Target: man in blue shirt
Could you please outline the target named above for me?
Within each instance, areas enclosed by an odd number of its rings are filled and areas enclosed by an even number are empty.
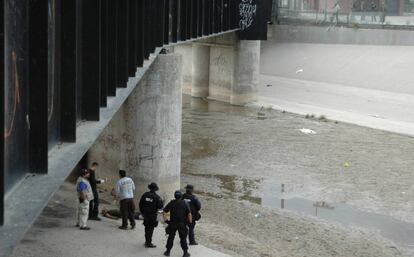
[[[134,183],[132,179],[126,176],[126,170],[119,170],[119,174],[120,178],[117,183],[116,190],[117,195],[120,200],[120,212],[122,219],[122,225],[118,228],[126,230],[128,225],[128,219],[130,222],[131,228],[134,229],[135,227],[135,221],[134,217],[135,207],[133,200],[135,187]]]
[[[87,230],[91,229],[87,226],[87,222],[89,214],[89,202],[94,200],[93,192],[89,183],[88,178],[90,174],[88,170],[87,169],[83,169],[80,171],[80,175],[78,179],[76,184],[76,188],[78,195],[78,201],[79,201],[77,213],[77,217],[76,226],[79,226],[81,230]]]

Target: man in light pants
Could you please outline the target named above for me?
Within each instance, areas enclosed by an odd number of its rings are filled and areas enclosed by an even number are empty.
[[[93,200],[94,198],[93,192],[90,184],[87,178],[91,175],[87,169],[83,169],[80,171],[80,175],[77,181],[76,185],[76,189],[78,193],[78,199],[79,203],[78,205],[76,226],[80,226],[80,230],[87,230],[91,229],[87,226],[87,222],[89,214],[89,202]]]

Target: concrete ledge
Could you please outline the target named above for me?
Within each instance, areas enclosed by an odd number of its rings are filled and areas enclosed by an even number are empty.
[[[155,52],[148,61],[145,61],[143,69],[138,67],[135,78],[129,78],[127,88],[117,89],[116,96],[108,98],[108,107],[100,109],[100,122],[82,122],[77,128],[77,143],[65,143],[57,146],[49,151],[49,166],[47,175],[29,174],[19,183],[14,186],[5,197],[5,223],[3,227],[0,227],[0,257],[2,257],[10,255],[14,247],[19,241],[30,227],[46,205],[49,200],[87,151],[92,145],[124,102],[128,97],[151,65],[161,49],[157,48]]]

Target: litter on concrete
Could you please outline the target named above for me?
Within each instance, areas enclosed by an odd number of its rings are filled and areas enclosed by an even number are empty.
[[[316,134],[316,132],[314,130],[305,128],[303,128],[299,130],[301,132],[305,134]]]

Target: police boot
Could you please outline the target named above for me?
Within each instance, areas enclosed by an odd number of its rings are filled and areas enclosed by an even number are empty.
[[[164,252],[164,256],[170,256],[170,252],[171,251],[167,250]]]
[[[186,250],[183,255],[183,257],[190,257],[191,256],[190,253],[189,254]]]
[[[156,248],[156,245],[155,245],[151,243],[145,243],[145,247],[148,248]]]

